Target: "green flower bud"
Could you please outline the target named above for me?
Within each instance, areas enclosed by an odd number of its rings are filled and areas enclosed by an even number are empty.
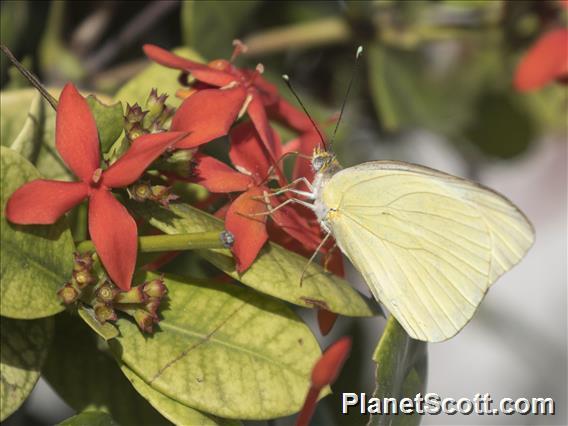
[[[95,296],[99,302],[107,304],[111,303],[120,292],[120,290],[113,284],[107,281],[106,281],[98,287],[95,293]]]
[[[95,278],[92,273],[88,270],[84,269],[85,270],[74,270],[72,274],[74,283],[76,284],[79,289],[82,289],[91,284],[95,282]]]
[[[150,313],[143,309],[136,309],[134,312],[134,318],[139,328],[143,331],[151,334],[153,331],[153,324],[158,322],[158,319]]]
[[[80,290],[71,283],[67,282],[62,288],[57,291],[57,295],[62,299],[62,301],[65,305],[69,305],[75,302],[79,298],[80,294]]]
[[[120,292],[115,296],[114,301],[116,303],[128,303],[126,304],[135,303],[142,303],[146,301],[147,297],[143,290],[143,285],[141,286],[132,287],[129,291],[124,292]]]
[[[158,278],[153,280],[146,282],[142,285],[143,291],[149,298],[156,298],[161,299],[167,292],[167,288],[165,285],[163,278]]]
[[[151,297],[148,300],[144,305],[145,310],[150,313],[153,317],[157,317],[157,312],[159,308],[161,300],[160,298]]]
[[[111,306],[104,303],[96,303],[94,307],[95,316],[98,321],[102,324],[108,321],[115,321],[117,318],[116,312],[114,310]]]

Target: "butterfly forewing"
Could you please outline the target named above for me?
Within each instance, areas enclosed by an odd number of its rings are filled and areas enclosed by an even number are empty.
[[[489,286],[505,271],[519,261],[532,243],[532,228],[526,219],[510,202],[500,195],[470,182],[423,167],[405,163],[378,161],[342,170],[333,176],[323,189],[322,196],[324,204],[331,209],[326,220],[339,246],[364,277],[375,297],[380,300],[399,321],[411,336],[420,340],[441,341],[453,336],[470,320]]]

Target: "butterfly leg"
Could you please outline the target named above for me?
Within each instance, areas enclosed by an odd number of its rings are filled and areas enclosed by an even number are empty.
[[[275,207],[272,207],[268,201],[269,200],[265,200],[267,207],[267,212],[261,212],[248,215],[251,216],[262,216],[269,215],[273,213],[283,207],[287,205],[292,203],[296,203],[308,208],[313,211],[315,207],[310,203],[302,200],[291,198],[282,203]]]
[[[303,280],[309,266],[314,260],[316,256],[327,241],[331,235],[331,232],[328,232],[315,250],[304,267],[300,278],[300,286],[302,286]]]
[[[291,192],[300,195],[304,196],[310,199],[314,199],[313,194],[314,189],[312,185],[308,180],[308,179],[304,177],[300,177],[274,192],[267,195],[267,197],[277,196],[286,192]],[[309,191],[302,191],[292,188],[295,185],[302,182],[308,187]]]

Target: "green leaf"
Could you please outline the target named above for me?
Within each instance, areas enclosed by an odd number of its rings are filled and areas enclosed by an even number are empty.
[[[18,320],[2,317],[0,321],[0,340],[2,349],[0,353],[0,422],[11,414],[25,401],[38,379],[49,348],[49,344],[53,335],[53,318],[48,318],[33,320]]]
[[[102,324],[95,318],[93,310],[85,305],[81,305],[78,309],[78,314],[92,330],[105,340],[109,340],[114,338],[118,336],[119,332],[115,326],[109,322]]]
[[[261,2],[257,1],[241,1],[229,2],[217,0],[211,1],[186,1],[182,2],[181,19],[182,32],[184,44],[197,50],[206,57],[211,59],[220,58],[229,59],[233,49],[232,41],[239,36],[245,23],[250,22],[251,15]],[[210,30],[215,27],[215,31]]]
[[[502,92],[490,91],[480,95],[470,125],[466,128],[465,135],[474,145],[486,155],[503,159],[509,159],[517,156],[525,152],[536,137],[536,127],[532,117],[521,103],[520,99],[523,95]]]
[[[175,96],[176,91],[181,87],[178,78],[180,74],[179,70],[167,68],[156,63],[153,63],[118,90],[114,98],[116,101],[120,101],[132,105],[137,102],[140,106],[144,106],[152,88],[157,88],[159,93],[167,93],[169,96],[167,104],[177,107],[183,101]],[[184,48],[173,49],[174,54],[199,62],[203,62],[202,58],[192,49]]]
[[[396,398],[397,402],[404,398],[414,398],[416,394],[425,392],[427,376],[427,343],[410,338],[394,317],[390,316],[388,320],[382,336],[373,355],[373,360],[377,363],[376,378],[376,388],[373,395],[381,400],[385,398]],[[415,413],[414,414],[380,415],[372,415],[367,425],[374,426],[414,426],[420,424],[421,416]]]
[[[153,405],[162,415],[175,424],[183,425],[206,426],[237,426],[242,424],[240,421],[224,419],[207,414],[202,413],[199,411],[184,405],[156,390],[147,384],[137,375],[127,367],[123,365],[121,370],[139,393]]]
[[[119,426],[119,424],[113,420],[111,416],[108,413],[100,411],[85,411],[65,420],[58,425],[61,426]]]
[[[168,291],[168,308],[161,311],[163,318],[159,324],[160,330],[149,337],[142,334],[133,322],[121,318],[117,323],[122,335],[109,342],[111,349],[122,362],[154,389],[183,404],[221,417],[241,419],[266,419],[288,415],[299,410],[308,389],[311,369],[321,354],[317,341],[307,326],[282,302],[237,285],[177,279],[165,275]],[[152,279],[149,273],[145,280]]]
[[[2,112],[0,115],[0,142],[2,146],[10,146],[21,131],[28,116],[28,111],[33,100],[37,93],[35,89],[29,89],[2,91],[0,94],[0,109]],[[4,2],[1,6],[4,7]]]
[[[71,277],[73,258],[74,244],[65,218],[60,219],[55,225],[15,225],[8,222],[4,214],[6,203],[11,194],[23,184],[40,176],[37,170],[27,161],[17,153],[5,147],[1,147],[0,156],[1,169],[0,176],[1,195],[0,193],[1,217],[0,241],[2,248],[2,255],[0,261],[0,315],[16,318],[29,319],[50,316],[64,309],[56,294],[57,290]]]
[[[37,92],[31,103],[27,118],[20,132],[10,145],[11,149],[19,153],[25,158],[33,164],[37,159],[43,138],[43,130],[45,119],[45,104],[42,100],[41,94]]]
[[[329,311],[348,316],[371,316],[376,314],[376,305],[363,297],[345,281],[334,275],[326,272],[318,265],[313,263],[309,266],[301,286],[300,277],[308,260],[273,243],[268,243],[248,270],[241,274],[236,271],[234,261],[228,250],[202,250],[198,253],[215,266],[242,283],[259,291],[289,302],[306,307],[322,307]],[[146,219],[149,223],[167,234],[172,234],[223,230],[223,222],[207,213],[182,203],[172,203],[168,209],[149,204],[131,203],[130,205],[135,212]]]
[[[92,94],[85,98],[94,116],[97,127],[101,149],[103,153],[107,152],[113,144],[120,136],[123,131],[123,110],[121,102],[115,102],[114,104],[108,105],[101,102],[95,95]]]
[[[78,412],[91,410],[108,412],[112,417],[123,426],[134,425],[132,426],[144,425],[153,426],[170,424],[170,423],[151,407],[133,388],[121,372],[115,361],[105,348],[104,340],[100,339],[77,317],[73,317],[65,312],[55,317],[55,337],[42,374],[57,393],[73,408]]]

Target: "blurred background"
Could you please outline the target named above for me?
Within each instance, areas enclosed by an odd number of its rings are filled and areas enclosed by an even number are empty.
[[[111,95],[148,64],[140,47],[147,42],[167,48],[190,46],[207,60],[231,57],[233,38],[241,38],[250,50],[238,59],[238,65],[254,67],[259,61],[265,65],[265,77],[281,87],[280,74],[289,74],[304,103],[317,119],[326,120],[340,109],[353,68],[356,46],[364,47],[335,147],[344,166],[375,159],[393,159],[419,163],[481,182],[503,193],[526,213],[536,228],[536,242],[526,258],[492,288],[474,319],[458,336],[445,343],[429,345],[428,391],[456,399],[488,393],[494,398],[553,397],[558,411],[555,416],[425,416],[424,425],[447,424],[522,425],[567,424],[567,135],[567,88],[550,75],[548,83],[529,92],[516,90],[514,80],[520,59],[545,32],[566,26],[567,12],[562,1],[285,1],[276,2],[262,1],[147,1],[1,1],[1,41],[47,85],[61,85],[70,79],[85,90]],[[354,350],[332,394],[320,403],[314,425],[359,425],[368,420],[357,415],[340,416],[340,392],[373,392],[375,369],[371,356],[384,324],[384,319],[355,320],[340,318],[332,333],[321,341],[324,347],[341,335],[350,334],[354,339]],[[71,415],[71,411],[41,379],[30,399],[5,425],[51,425]],[[5,92],[28,86],[2,55],[0,66],[3,117],[11,111]],[[365,292],[365,287],[357,273],[351,269],[348,279]],[[294,423],[291,417],[271,423],[281,426]],[[305,319],[317,330],[311,313]]]

